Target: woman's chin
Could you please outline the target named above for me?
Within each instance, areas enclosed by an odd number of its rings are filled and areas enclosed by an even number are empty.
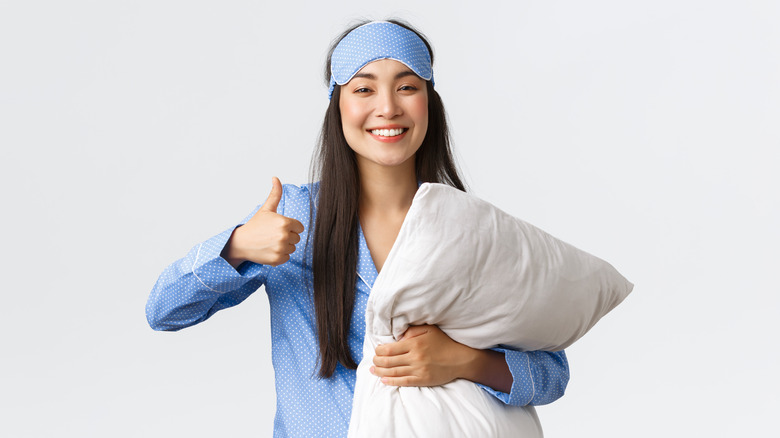
[[[378,157],[371,159],[363,159],[358,161],[359,166],[365,170],[373,169],[378,170],[393,170],[402,171],[409,170],[414,172],[414,162],[413,157]]]

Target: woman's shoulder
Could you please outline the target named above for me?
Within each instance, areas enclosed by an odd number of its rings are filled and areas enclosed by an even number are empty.
[[[282,209],[279,213],[285,216],[295,218],[304,216],[308,216],[309,211],[312,206],[317,204],[315,202],[319,187],[319,182],[315,182],[301,185],[289,184],[283,184]]]

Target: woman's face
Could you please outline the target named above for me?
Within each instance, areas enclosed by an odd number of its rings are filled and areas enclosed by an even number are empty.
[[[359,167],[364,170],[369,166],[393,167],[404,164],[413,166],[413,157],[421,145],[426,134],[428,125],[428,99],[426,82],[401,63],[393,60],[383,59],[367,64],[346,84],[340,88],[340,108],[343,130],[347,142],[356,154]]]

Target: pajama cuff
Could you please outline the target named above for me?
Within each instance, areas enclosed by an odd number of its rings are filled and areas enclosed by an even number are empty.
[[[501,348],[494,348],[492,350],[504,353],[505,359],[513,378],[513,382],[509,393],[498,391],[485,385],[477,384],[505,404],[515,406],[524,406],[529,404],[532,400],[535,392],[533,378],[532,378],[529,359],[527,353]]]
[[[236,290],[251,280],[262,274],[264,266],[251,262],[244,262],[236,269],[221,257],[221,253],[236,227],[230,228],[202,243],[197,250],[192,268],[192,272],[201,283],[214,292],[223,293]]]
[[[264,283],[268,266],[247,261],[238,266],[238,270],[234,268],[220,255],[235,228],[244,224],[253,217],[263,205],[258,205],[237,225],[230,228],[202,243],[195,256],[195,261],[192,267],[193,274],[208,288],[216,292],[223,293],[238,289],[249,281],[261,277]],[[277,208],[279,214],[284,215],[285,196],[284,191]]]

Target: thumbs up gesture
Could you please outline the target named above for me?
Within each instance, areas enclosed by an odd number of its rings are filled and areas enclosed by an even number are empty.
[[[251,261],[259,264],[275,266],[285,263],[296,249],[295,245],[301,241],[299,234],[304,231],[304,226],[297,220],[277,214],[277,208],[282,196],[283,188],[278,178],[274,177],[272,181],[272,187],[271,192],[266,201],[254,215],[244,225],[237,227],[223,250],[222,256],[235,268],[244,261]]]

